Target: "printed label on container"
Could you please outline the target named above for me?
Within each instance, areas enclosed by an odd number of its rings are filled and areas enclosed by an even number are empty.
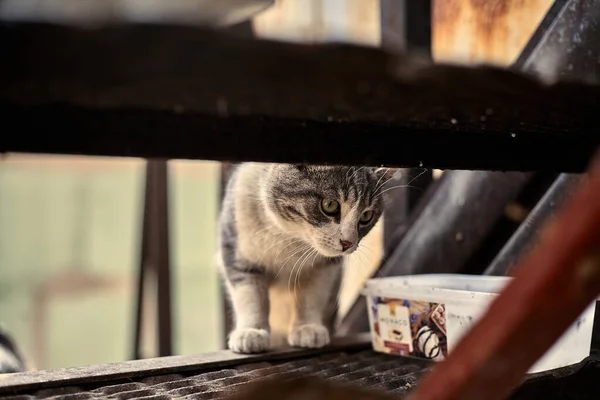
[[[377,310],[380,334],[382,338],[385,347],[390,349],[394,352],[404,355],[409,355],[413,350],[412,341],[412,337],[410,329],[409,308],[402,306],[398,306],[393,303],[388,304],[379,304]]]
[[[376,297],[371,297],[371,317],[374,349],[381,352],[418,357],[439,361],[443,360],[447,355],[446,325],[445,308],[444,304]]]

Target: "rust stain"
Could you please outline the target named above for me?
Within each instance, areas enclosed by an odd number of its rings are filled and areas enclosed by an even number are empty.
[[[522,0],[470,0],[471,5],[473,9],[479,10],[484,14],[490,16],[501,16],[507,14],[512,7],[519,7],[526,3]]]
[[[434,57],[439,61],[448,61],[464,63],[486,63],[505,66],[511,63],[518,55],[551,5],[552,0],[471,0],[467,1],[453,0],[438,0],[433,3],[433,41]]]

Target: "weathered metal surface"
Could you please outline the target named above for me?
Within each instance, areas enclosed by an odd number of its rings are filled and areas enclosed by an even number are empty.
[[[287,359],[307,357],[339,351],[351,351],[364,350],[370,346],[369,335],[362,334],[351,337],[337,338],[327,348],[319,349],[299,349],[287,348],[256,355],[248,355],[236,354],[229,351],[219,351],[195,355],[181,356],[171,356],[106,364],[19,373],[2,376],[0,380],[0,396],[8,395],[12,393],[78,385],[83,383],[90,384],[110,381],[119,382],[126,380],[176,373],[182,374],[192,371],[200,371],[225,369],[238,365],[268,361],[274,362]]]
[[[533,73],[548,81],[552,81],[561,79],[600,83],[600,2],[593,0],[557,0],[549,10],[549,17],[554,16],[555,18],[546,18],[535,33],[521,55],[515,63],[522,70]]]
[[[560,369],[548,374],[541,374],[527,379],[519,389],[511,396],[511,400],[531,400],[535,399],[554,400],[596,400],[600,395],[600,389],[596,383],[598,374],[600,370],[600,361],[596,358],[589,358],[573,368]],[[366,390],[356,385],[340,384],[339,379],[336,385],[310,377],[300,378],[289,380],[276,377],[275,379],[258,383],[249,388],[242,387],[234,399],[261,400],[283,400],[287,399],[302,400],[320,399],[324,400],[341,399],[348,400],[389,399],[390,397],[380,390]],[[377,379],[382,381],[390,374],[386,372],[375,372],[373,380]],[[395,396],[391,399],[404,398]]]
[[[248,384],[271,379],[289,382],[290,378],[301,377],[310,385],[312,380],[324,379],[335,385],[332,390],[343,385],[357,394],[389,393],[397,398],[401,398],[416,387],[419,378],[430,363],[423,360],[388,355],[367,350],[368,336],[362,336],[319,351],[279,351],[258,356],[236,356],[229,352],[220,352],[196,356],[183,356],[144,360],[134,362],[102,365],[48,372],[44,375],[37,372],[12,376],[0,376],[0,398],[9,398],[15,400],[60,399],[83,400],[113,398],[140,399],[159,399],[164,400],[190,398],[201,400],[229,398],[228,394],[251,394]],[[600,390],[597,384],[600,359],[591,357],[577,365],[528,377],[513,395],[512,400],[542,399],[547,400],[597,400]],[[288,391],[284,387],[276,395],[275,399],[286,399],[290,393],[297,399],[305,393],[300,390]],[[316,382],[309,399],[319,399],[319,386]],[[270,398],[263,395],[257,399],[264,400]],[[120,370],[123,374],[114,373]]]
[[[6,126],[19,126],[18,135],[1,135],[0,151],[41,152],[205,159],[388,165],[452,169],[550,169],[581,172],[600,138],[599,127],[600,89],[584,85],[568,84],[547,87],[508,71],[440,66],[419,67],[409,59],[391,56],[377,49],[333,45],[307,46],[241,39],[214,32],[185,28],[140,26],[85,30],[37,25],[1,25],[0,45],[4,50],[0,71],[0,114]],[[530,156],[542,153],[544,158]]]
[[[527,42],[552,4],[554,0],[471,0],[467,1],[459,0],[433,0],[433,41],[435,50],[435,59],[439,61],[450,61],[470,64],[487,63],[504,66],[512,64]]]
[[[333,384],[322,379],[305,377],[296,377],[292,379],[283,379],[277,378],[266,381],[261,381],[252,383],[242,388],[227,399],[232,400],[284,400],[288,399],[301,400],[397,400],[398,396],[390,394],[377,390],[367,390],[356,385],[349,386],[345,385]]]
[[[493,400],[506,398],[530,368],[559,338],[592,301],[600,295],[600,157],[598,157],[581,184],[552,222],[546,226],[537,247],[513,268],[514,278],[502,292],[472,329],[468,331],[445,361],[433,369],[432,373],[424,378],[415,392],[409,398],[413,400],[456,399],[471,400],[483,398]]]
[[[535,245],[537,239],[542,227],[552,218],[563,202],[571,193],[576,183],[580,182],[581,176],[572,174],[561,174],[540,200],[501,250],[492,261],[488,267],[484,272],[485,275],[506,275],[511,267],[527,252],[531,250]]]

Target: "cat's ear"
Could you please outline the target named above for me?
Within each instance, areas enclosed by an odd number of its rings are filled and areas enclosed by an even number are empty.
[[[399,168],[392,168],[380,167],[382,168],[377,168],[375,169],[375,173],[378,177],[383,179],[384,180],[388,180],[392,178],[399,170]]]

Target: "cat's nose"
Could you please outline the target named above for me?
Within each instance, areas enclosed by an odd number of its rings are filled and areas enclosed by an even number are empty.
[[[342,247],[342,250],[345,251],[352,247],[353,245],[353,243],[348,241],[342,240],[340,240],[340,243]]]

